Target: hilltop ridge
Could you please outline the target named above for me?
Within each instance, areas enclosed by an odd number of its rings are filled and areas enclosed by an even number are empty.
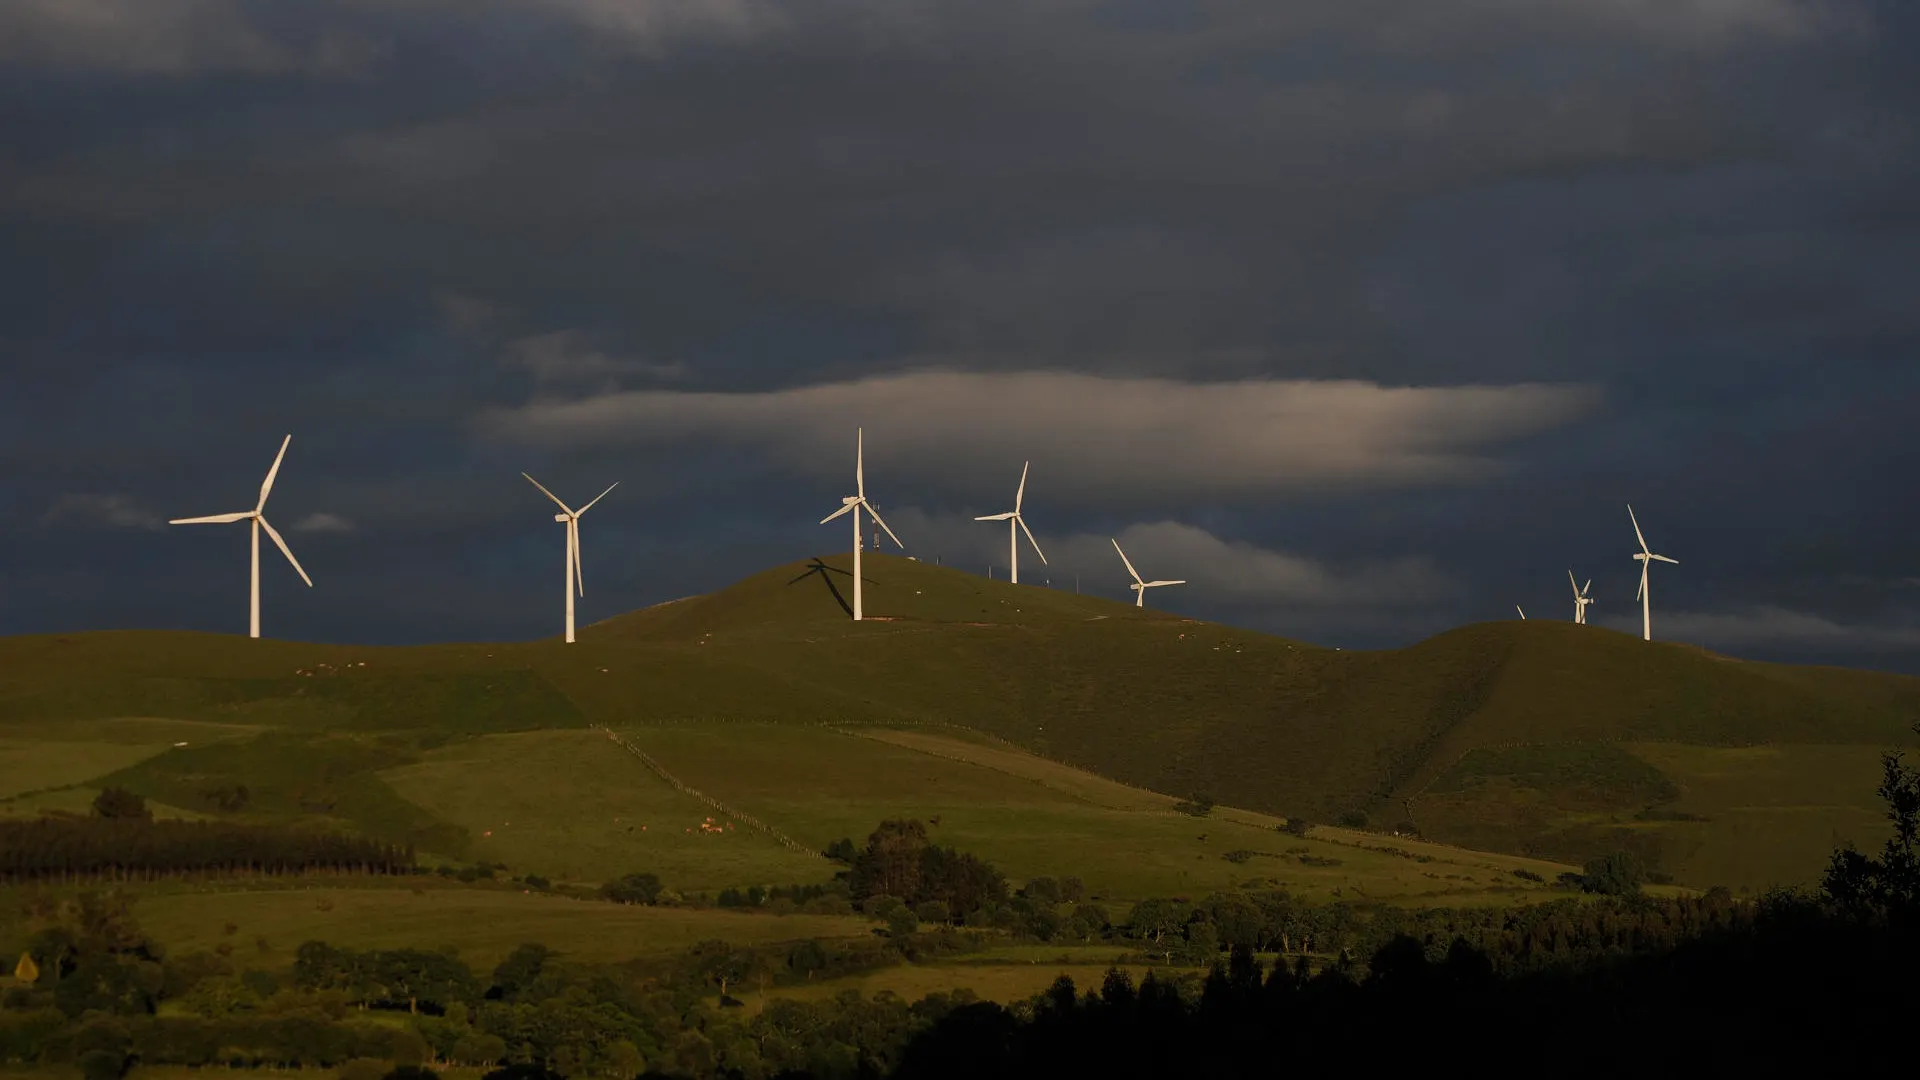
[[[165,716],[313,732],[408,731],[444,737],[541,728],[726,719],[779,723],[934,724],[972,729],[1132,785],[1285,815],[1412,824],[1433,838],[1564,859],[1611,846],[1640,845],[1652,859],[1677,860],[1667,841],[1701,813],[1672,811],[1698,787],[1633,747],[1660,744],[1705,748],[1830,746],[1869,751],[1910,741],[1909,723],[1920,711],[1920,678],[1881,673],[1736,661],[1687,645],[1646,641],[1600,627],[1539,620],[1464,625],[1400,650],[1340,651],[1060,590],[1003,582],[893,556],[865,557],[867,621],[853,624],[844,605],[849,557],[844,554],[775,566],[718,591],[622,614],[582,628],[579,641],[366,648],[175,632],[123,631],[0,639],[0,725],[71,718]]]

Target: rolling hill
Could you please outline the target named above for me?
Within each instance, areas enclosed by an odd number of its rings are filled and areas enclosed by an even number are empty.
[[[1567,861],[1626,846],[1687,881],[1761,885],[1811,876],[1835,839],[1876,840],[1873,763],[1881,749],[1913,742],[1908,726],[1920,712],[1920,679],[1864,671],[1751,663],[1592,627],[1536,620],[1467,625],[1398,651],[1347,652],[881,555],[865,562],[868,621],[848,620],[846,555],[771,568],[724,590],[631,612],[582,629],[579,641],[368,649],[177,632],[125,631],[0,639],[0,740],[19,745],[63,737],[76,723],[145,716],[223,725],[220,741],[174,748],[114,775],[192,811],[193,787],[223,776],[263,778],[257,812],[325,817],[442,846],[457,846],[445,817],[401,796],[385,778],[482,735],[603,725],[624,730],[726,721],[768,724],[921,726],[951,734],[982,733],[1022,751],[1159,793],[1204,793],[1226,805],[1325,822],[1360,813],[1382,827],[1409,821],[1430,839]]]

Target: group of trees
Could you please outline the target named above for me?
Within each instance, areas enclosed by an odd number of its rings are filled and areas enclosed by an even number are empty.
[[[676,1076],[879,1075],[927,1018],[923,1008],[846,993],[830,1001],[776,1004],[751,1020],[713,1001],[748,983],[761,987],[844,975],[968,945],[966,932],[951,929],[906,939],[874,938],[741,948],[710,940],[667,962],[613,965],[574,961],[538,945],[522,945],[485,976],[448,953],[411,949],[351,950],[311,941],[298,948],[290,981],[256,970],[240,970],[232,954],[197,952],[167,957],[136,925],[124,895],[115,893],[42,904],[30,916],[39,926],[29,951],[39,969],[37,980],[0,996],[0,1062],[68,1063],[80,1066],[90,1080],[114,1080],[134,1061],[154,1064],[336,1067],[365,1057],[406,1064],[518,1065],[522,1072],[629,1079],[650,1069]],[[400,1022],[372,1023],[364,1010],[401,1011]]]
[[[1005,877],[991,865],[973,855],[930,843],[924,823],[917,820],[886,820],[870,835],[864,848],[853,857],[846,879],[852,901],[863,904],[876,897],[893,897],[909,905],[943,904],[949,918],[961,920],[1007,900],[1008,891]]]
[[[390,874],[412,872],[415,858],[411,848],[374,839],[326,831],[211,821],[152,820],[144,816],[118,814],[88,818],[61,817],[0,821],[0,883],[13,884],[44,880],[148,880],[186,876],[238,873],[276,875],[316,872]]]

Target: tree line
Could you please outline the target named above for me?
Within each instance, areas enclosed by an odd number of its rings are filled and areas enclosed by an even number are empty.
[[[31,820],[0,821],[0,883],[15,884],[38,881],[141,880],[220,874],[284,875],[317,872],[384,874],[410,873],[416,862],[412,847],[330,831],[211,821],[152,820],[140,817],[45,817]]]

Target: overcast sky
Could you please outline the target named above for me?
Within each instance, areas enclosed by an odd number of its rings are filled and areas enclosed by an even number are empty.
[[[1920,670],[1920,5],[1901,0],[408,0],[9,0],[0,24],[0,634],[132,626],[246,631],[246,526],[165,526],[165,518],[249,509],[284,434],[294,437],[267,509],[316,583],[310,591],[270,546],[263,555],[264,626],[269,636],[382,643],[540,637],[559,631],[563,531],[521,469],[572,501],[621,483],[583,522],[586,620],[722,586],[771,564],[847,548],[843,524],[814,524],[852,490],[855,426],[865,425],[868,494],[916,557],[1005,577],[1006,529],[970,518],[1009,509],[1023,461],[1032,460],[1024,511],[1051,564],[1022,552],[1023,579],[1128,598],[1114,536],[1146,576],[1191,580],[1151,594],[1155,606],[1349,648],[1403,645],[1466,621],[1572,617],[1568,571],[1593,583],[1593,621],[1638,629],[1630,501],[1655,550],[1654,634],[1748,656]]]

